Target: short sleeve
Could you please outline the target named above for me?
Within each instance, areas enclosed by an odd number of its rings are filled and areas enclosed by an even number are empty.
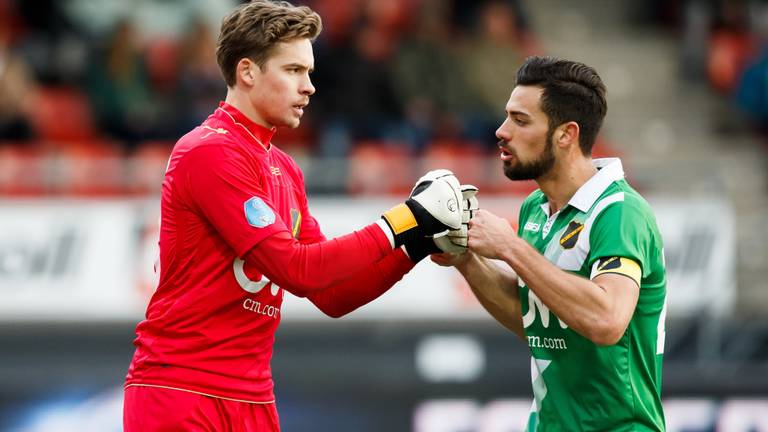
[[[652,234],[647,220],[642,211],[624,200],[610,205],[597,216],[590,232],[590,253],[589,264],[590,268],[598,259],[618,257],[628,258],[640,266],[642,276],[646,277],[650,272],[649,252],[652,238]]]
[[[207,220],[238,256],[243,256],[263,239],[278,232],[288,230],[261,184],[261,177],[254,161],[249,161],[244,154],[225,145],[206,145],[194,149],[187,153],[179,166],[180,172],[176,176],[182,183],[179,187],[191,207]]]

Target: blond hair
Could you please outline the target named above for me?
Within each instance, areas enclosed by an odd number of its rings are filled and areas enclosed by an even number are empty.
[[[280,43],[306,38],[314,41],[322,30],[322,22],[320,16],[307,6],[296,6],[284,1],[257,0],[240,6],[223,19],[216,49],[217,61],[227,85],[231,87],[235,85],[237,65],[242,58],[249,58],[263,70],[265,64],[274,53],[276,46]]]

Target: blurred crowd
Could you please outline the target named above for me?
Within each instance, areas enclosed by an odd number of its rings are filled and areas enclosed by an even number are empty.
[[[226,89],[216,64],[215,47],[220,19],[238,3],[232,0],[139,0],[133,1],[41,0],[33,2],[0,0],[0,142],[17,146],[92,147],[116,147],[125,155],[165,142],[166,147],[203,120],[225,96]],[[357,148],[375,143],[417,156],[434,147],[462,145],[484,152],[494,148],[493,132],[503,117],[503,104],[513,82],[516,69],[524,57],[538,50],[519,0],[310,0],[301,2],[315,8],[323,18],[325,30],[315,45],[316,71],[312,76],[317,90],[300,129],[280,132],[275,140],[280,145],[321,157],[345,157]]]
[[[214,54],[220,19],[237,5],[238,0],[35,0],[0,0],[0,193],[50,191],[63,178],[89,185],[96,179],[118,183],[144,182],[155,185],[173,143],[205,118],[227,94]],[[449,165],[457,160],[480,159],[496,152],[494,132],[503,117],[503,106],[523,58],[542,53],[522,0],[304,0],[293,2],[310,5],[322,15],[325,29],[314,45],[316,68],[312,78],[317,89],[299,129],[278,132],[274,142],[297,156],[329,161],[377,158],[385,170],[414,155]],[[768,130],[768,0],[649,0],[634,3],[633,16],[654,24],[666,23],[680,34],[682,69],[686,83],[705,80],[739,110],[738,118],[748,118],[763,132]],[[37,178],[38,187],[18,183],[21,175]],[[365,163],[359,176],[370,176],[371,163]],[[98,157],[100,162],[86,166],[83,157]],[[605,141],[599,141],[595,151],[605,154]],[[126,157],[150,163],[125,164]],[[34,156],[47,156],[46,163],[38,163]],[[458,163],[454,170],[471,169]],[[355,176],[355,166],[342,166],[350,171]]]
[[[682,25],[682,49],[683,71],[685,78],[693,80],[702,79],[707,81],[713,90],[727,100],[733,110],[713,120],[718,131],[730,133],[746,124],[763,135],[768,135],[768,0],[690,0],[685,2],[676,1],[678,14]]]

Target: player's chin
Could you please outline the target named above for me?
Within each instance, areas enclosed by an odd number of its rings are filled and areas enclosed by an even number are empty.
[[[282,123],[282,126],[288,128],[294,129],[298,127],[299,127],[301,119],[298,117],[293,116],[288,118],[287,119],[286,117]]]

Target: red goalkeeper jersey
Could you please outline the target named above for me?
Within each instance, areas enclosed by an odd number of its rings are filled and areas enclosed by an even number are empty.
[[[340,316],[379,296],[414,266],[400,248],[393,252],[390,241],[377,224],[327,242],[308,209],[302,173],[290,156],[270,144],[273,131],[257,125],[233,107],[224,103],[201,125],[180,139],[171,155],[162,188],[160,236],[159,285],[148,306],[145,320],[137,325],[136,349],[125,384],[166,387],[256,403],[274,401],[270,362],[285,289],[300,296],[306,296],[328,315]]]

